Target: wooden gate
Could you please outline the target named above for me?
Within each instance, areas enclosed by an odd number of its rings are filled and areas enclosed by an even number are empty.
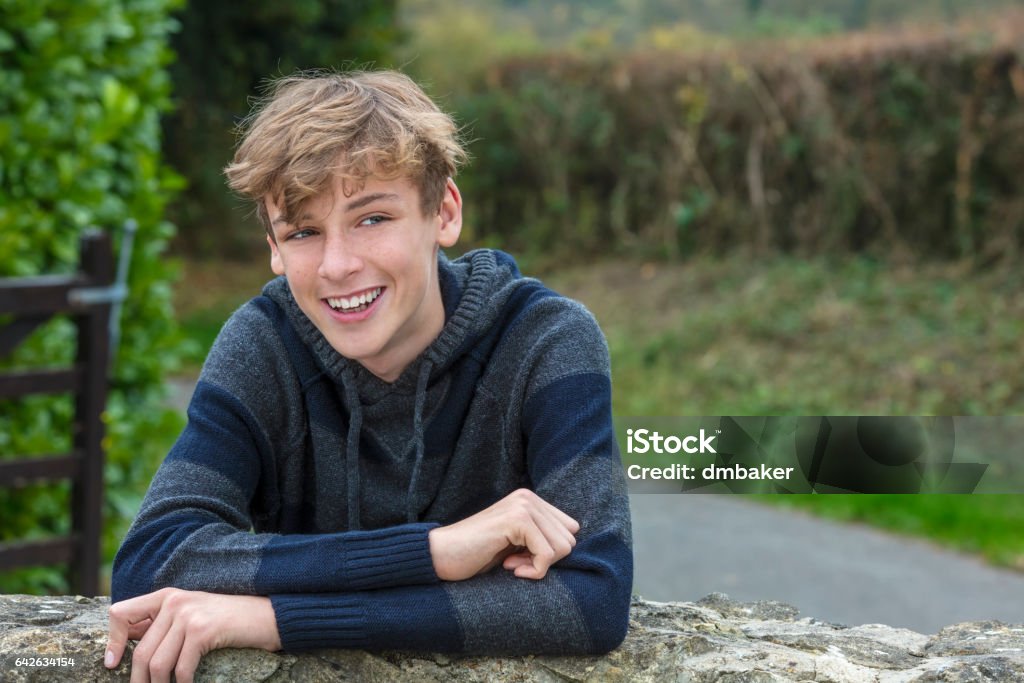
[[[32,331],[58,313],[70,313],[77,330],[77,351],[74,364],[69,368],[10,371],[0,375],[0,401],[33,394],[71,392],[74,396],[75,411],[71,453],[0,460],[0,488],[17,488],[32,483],[72,480],[71,536],[0,544],[0,571],[25,566],[68,563],[70,588],[87,597],[99,594],[100,545],[102,517],[104,456],[102,446],[104,431],[101,416],[106,404],[110,340],[109,323],[112,303],[117,297],[114,284],[114,265],[110,236],[94,230],[80,238],[80,271],[74,275],[0,279],[0,317],[9,320],[0,330],[0,357],[8,356]]]

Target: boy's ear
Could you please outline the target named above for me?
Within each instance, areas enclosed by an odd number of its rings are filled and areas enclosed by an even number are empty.
[[[271,250],[271,267],[273,272],[277,275],[284,275],[285,273],[284,265],[276,243],[268,234],[267,237],[267,241]]]
[[[448,248],[455,245],[461,232],[462,224],[462,200],[461,195],[452,178],[448,178],[443,199],[441,203],[439,212],[440,224],[438,230],[437,242],[441,247]]]

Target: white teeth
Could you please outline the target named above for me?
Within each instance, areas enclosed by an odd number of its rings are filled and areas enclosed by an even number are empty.
[[[349,298],[339,297],[326,299],[328,303],[332,308],[346,310],[353,309],[372,302],[380,295],[382,288],[377,288],[369,292],[366,292],[360,295]]]

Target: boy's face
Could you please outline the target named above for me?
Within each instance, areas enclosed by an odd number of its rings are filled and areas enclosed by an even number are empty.
[[[295,301],[338,353],[357,361],[386,381],[395,381],[405,367],[437,337],[445,322],[437,275],[436,248],[454,246],[461,228],[461,197],[453,181],[449,179],[439,213],[431,216],[422,215],[419,190],[407,179],[381,180],[371,176],[357,193],[345,197],[341,180],[336,178],[331,191],[314,197],[301,208],[294,224],[283,222],[283,209],[268,196],[265,200],[275,240],[268,239],[272,253],[271,264],[274,273],[286,276]]]

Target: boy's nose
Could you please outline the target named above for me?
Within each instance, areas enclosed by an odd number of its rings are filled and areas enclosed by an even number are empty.
[[[321,278],[336,281],[340,281],[357,272],[363,268],[363,261],[353,248],[353,244],[347,243],[342,237],[327,237],[318,273]]]

